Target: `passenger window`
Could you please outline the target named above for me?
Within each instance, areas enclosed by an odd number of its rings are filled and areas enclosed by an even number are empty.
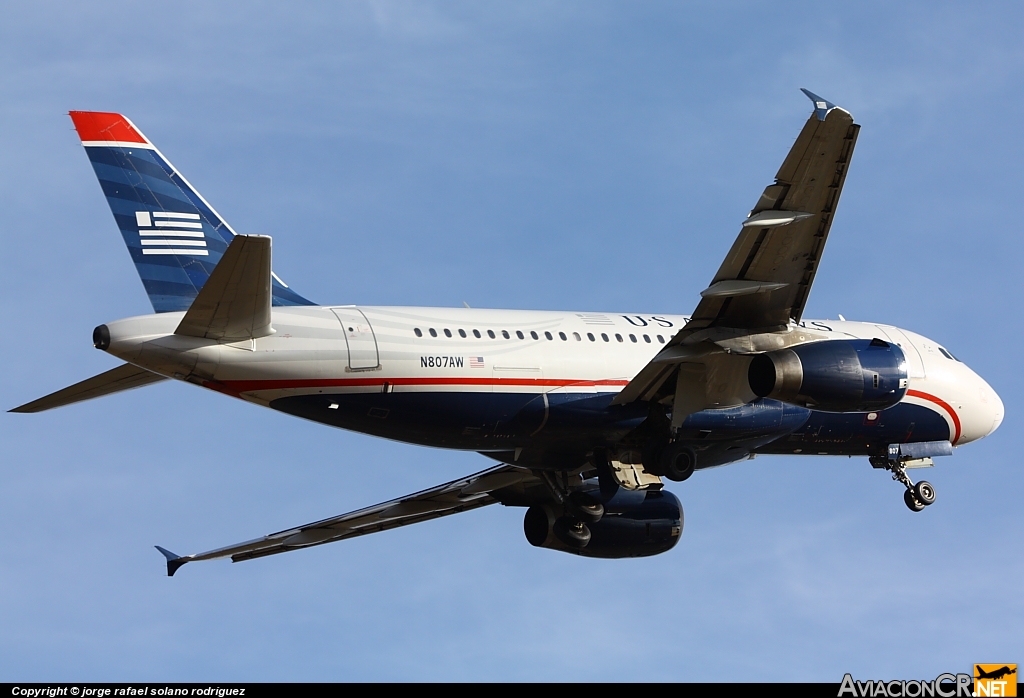
[[[651,339],[650,339],[649,335],[644,334],[643,337],[644,341],[647,343],[651,343]]]
[[[414,334],[418,337],[422,337],[422,331],[419,329],[421,328],[414,328]]]
[[[548,331],[547,331],[544,333],[547,340],[552,340],[553,338],[552,334]]]
[[[601,336],[604,342],[608,342],[610,341],[608,336],[606,333],[602,333]]]
[[[615,334],[615,337],[617,341],[621,343],[622,342],[624,341],[622,335],[620,334]]]
[[[442,331],[444,331],[445,336],[450,338],[452,337],[452,333],[450,329],[446,328]]]
[[[479,330],[475,329],[472,331],[475,338],[481,338],[481,334]]]
[[[458,332],[460,336],[460,337],[465,338],[467,337],[467,335],[464,329],[459,329]]]
[[[510,335],[508,331],[507,330],[503,330],[502,333],[503,338],[508,339],[510,339]]]
[[[489,338],[494,339],[496,338],[496,336],[493,330],[488,330],[487,333],[489,337]]]
[[[430,336],[433,337],[437,337],[437,333],[435,329],[434,328],[430,328],[429,331]]]
[[[578,341],[582,341],[581,338],[580,334],[577,332],[573,332],[573,334],[574,338]]]
[[[521,340],[526,338],[525,337],[522,331],[516,331],[516,333],[517,337]]]
[[[658,342],[664,344],[665,342],[665,341],[661,334],[657,335]]]
[[[588,339],[592,342],[596,341],[595,336],[591,333],[587,333],[587,335]]]
[[[567,341],[567,337],[565,333],[563,332],[559,332],[559,336],[562,341]]]
[[[531,337],[535,340],[539,339],[539,337],[536,331],[531,331]]]
[[[637,343],[637,339],[635,335],[631,334],[630,333],[629,337],[632,343]]]

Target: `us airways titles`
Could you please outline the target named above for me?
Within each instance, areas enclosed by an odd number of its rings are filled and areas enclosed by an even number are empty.
[[[621,317],[634,326],[641,327],[653,326],[668,327],[676,327],[673,322],[663,317],[657,316],[621,315]],[[808,329],[817,329],[823,331],[833,332],[833,328],[818,321],[800,321],[797,326]],[[690,320],[690,317],[684,316],[683,319],[684,324]]]
[[[662,327],[675,327],[674,323],[665,318],[657,316],[650,316],[646,318],[639,315],[630,316],[628,315],[622,315],[623,318],[632,325],[640,327],[646,327],[650,325],[656,325]],[[688,321],[689,317],[684,317],[684,322]]]

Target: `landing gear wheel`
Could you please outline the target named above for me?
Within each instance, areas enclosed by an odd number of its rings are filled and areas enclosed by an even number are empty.
[[[922,504],[926,506],[934,503],[936,496],[934,488],[928,481],[920,481],[914,486],[913,490],[915,498]]]
[[[554,536],[561,542],[570,548],[580,549],[584,548],[591,541],[591,533],[588,527],[582,522],[566,515],[555,520],[552,529]]]
[[[908,489],[904,493],[904,500],[907,506],[911,511],[918,512],[922,511],[926,505],[919,501],[912,490]]]
[[[580,521],[591,524],[599,522],[604,514],[604,505],[592,495],[586,492],[576,491],[570,494],[565,503],[566,510],[574,517]]]
[[[667,446],[662,453],[659,465],[665,476],[674,481],[679,482],[685,481],[693,474],[696,463],[696,456],[692,449],[677,442]]]
[[[906,474],[906,463],[898,459],[885,459],[879,457],[871,459],[872,466],[884,468],[892,473],[892,479],[899,482],[905,487],[904,500],[908,508],[917,513],[935,501],[936,494],[933,486],[926,481],[921,481],[915,485]]]

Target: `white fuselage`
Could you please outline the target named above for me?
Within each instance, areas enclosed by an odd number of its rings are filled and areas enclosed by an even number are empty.
[[[284,397],[324,394],[409,393],[488,395],[571,393],[618,393],[689,319],[674,315],[399,307],[323,306],[273,308],[273,335],[231,344],[173,334],[183,313],[148,315],[108,323],[112,339],[108,351],[124,360],[173,378],[184,379],[266,406]],[[929,408],[945,420],[954,446],[991,434],[1003,418],[1003,404],[993,389],[968,367],[928,338],[887,325],[832,320],[804,322],[789,329],[796,342],[877,337],[899,344],[905,352],[910,382],[904,402]]]

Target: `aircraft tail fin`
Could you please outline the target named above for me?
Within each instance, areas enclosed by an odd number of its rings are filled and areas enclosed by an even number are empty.
[[[235,236],[235,232],[127,117],[116,113],[71,111],[70,115],[149,297],[156,312],[183,311],[190,307]],[[314,305],[291,289],[272,273],[272,305]]]
[[[18,413],[35,413],[99,397],[140,387],[165,380],[165,377],[130,364],[124,364],[121,366],[88,379],[21,406],[8,411]]]

